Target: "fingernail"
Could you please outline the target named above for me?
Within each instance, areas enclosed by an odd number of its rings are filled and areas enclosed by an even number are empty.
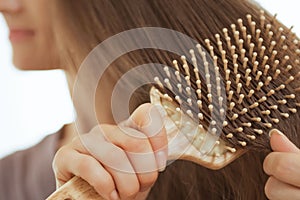
[[[119,200],[120,199],[118,194],[116,190],[115,189],[112,193],[111,191],[110,198],[112,200]]]
[[[167,157],[166,152],[164,151],[160,151],[156,153],[156,157],[158,166],[158,171],[160,172],[164,171],[166,167]]]
[[[280,131],[277,129],[273,129],[269,132],[269,136],[270,138],[273,134],[277,134],[281,136],[284,136],[284,134]]]

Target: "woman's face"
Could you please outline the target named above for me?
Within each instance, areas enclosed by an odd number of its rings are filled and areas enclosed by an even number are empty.
[[[53,1],[45,0],[0,0],[0,12],[2,12],[9,28],[9,39],[11,42],[13,49],[13,61],[16,66],[21,69],[28,70],[49,69],[60,68],[59,56],[55,48],[54,35],[51,26],[50,4]]]

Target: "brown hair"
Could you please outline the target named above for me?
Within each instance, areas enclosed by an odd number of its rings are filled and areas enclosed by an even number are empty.
[[[195,39],[205,48],[205,38],[213,39],[216,33],[220,33],[224,27],[228,27],[239,18],[247,21],[246,14],[251,14],[254,19],[259,21],[261,8],[254,2],[246,0],[190,0],[186,1],[180,0],[159,0],[155,1],[145,0],[57,0],[55,11],[60,21],[57,25],[57,40],[61,46],[64,56],[76,72],[86,55],[97,45],[113,35],[129,29],[143,27],[161,27],[179,31]],[[267,179],[262,166],[263,160],[270,151],[268,136],[263,136],[255,142],[254,148],[228,166],[218,171],[213,171],[186,161],[177,161],[170,165],[165,172],[161,173],[158,179],[147,199],[250,199],[266,199],[264,192],[264,185]],[[124,55],[113,63],[108,73],[117,75],[113,78],[118,79],[124,72],[135,66],[151,61],[169,65],[174,57],[168,53],[155,50],[140,50]],[[298,126],[299,114],[298,113],[281,122],[275,126],[282,131],[299,147],[300,141],[297,133],[300,132],[300,126]],[[286,51],[290,57],[297,58],[292,38],[296,36],[290,35],[290,39],[286,43],[291,47]],[[147,100],[147,90],[140,100],[136,102],[134,107]],[[273,17],[266,12],[265,14],[267,22],[273,23]],[[279,23],[275,25],[283,27],[286,34],[290,31],[283,25]],[[299,65],[295,65],[292,72],[299,71]],[[299,81],[295,80],[291,87],[296,87]],[[229,59],[230,65],[233,59]],[[299,97],[295,97],[298,102]]]

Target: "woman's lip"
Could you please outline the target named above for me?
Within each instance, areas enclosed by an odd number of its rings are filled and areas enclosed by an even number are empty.
[[[11,42],[18,42],[23,41],[33,36],[34,36],[35,32],[33,30],[25,29],[10,29],[10,31],[9,38]]]

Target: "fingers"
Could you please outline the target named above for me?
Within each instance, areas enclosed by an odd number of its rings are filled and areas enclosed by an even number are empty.
[[[263,165],[264,170],[268,175],[273,176],[279,180],[280,180],[286,183],[291,184],[295,186],[300,187],[300,158],[300,154],[293,153],[277,152],[273,152],[268,155],[265,159]]]
[[[274,200],[291,199],[296,200],[300,200],[300,188],[298,188],[296,187],[280,181],[274,177],[272,175],[268,180],[265,186],[265,193],[269,200]]]
[[[299,147],[298,149],[284,134],[279,131],[275,129],[272,129],[269,134],[271,138],[270,139],[270,143],[273,150],[273,151],[286,152],[300,153]]]
[[[135,196],[139,192],[140,188],[140,184],[137,176],[134,169],[131,164],[130,160],[129,160],[125,151],[119,147],[112,143],[106,140],[106,139],[100,131],[106,131],[110,130],[111,133],[118,135],[118,129],[114,126],[106,125],[93,129],[89,134],[81,136],[81,140],[90,154],[102,164],[112,177],[118,192],[121,197],[131,198]]]
[[[57,153],[54,159],[53,167],[55,175],[60,185],[64,184],[67,181],[74,175],[79,176],[86,180],[90,185],[94,187],[97,192],[103,197],[107,199],[116,199],[115,197],[118,195],[116,191],[114,182],[111,176],[102,166],[96,159],[87,155],[78,153],[78,152],[72,149],[67,147],[62,147]]]
[[[281,199],[300,199],[300,151],[285,135],[278,130],[274,129],[269,132],[271,148],[275,151],[271,153],[264,159],[263,168],[266,173],[271,176],[268,180],[265,186],[265,192],[268,198],[272,200]]]
[[[145,137],[141,137],[142,133],[133,129],[124,127],[120,130],[117,126],[103,125],[102,126],[94,129],[90,132],[88,137],[84,137],[81,139],[93,156],[101,162],[110,172],[115,179],[117,188],[122,188],[128,184],[128,180],[124,176],[124,172],[126,176],[132,176],[136,179],[137,185],[131,184],[131,186],[135,192],[146,190],[153,185],[158,176],[156,161],[150,143]],[[107,133],[105,139],[99,132]],[[133,192],[123,191],[128,195]],[[125,131],[126,133],[130,132],[131,136],[122,132]],[[97,145],[101,143],[101,147]],[[117,155],[123,155],[118,157],[116,157]],[[137,137],[132,137],[134,134]],[[125,166],[125,163],[130,164]]]
[[[155,157],[148,139],[146,138],[144,134],[136,130],[131,128],[125,127],[120,128],[116,126],[102,125],[101,128],[105,134],[105,138],[110,142],[124,150],[131,162],[134,167],[135,171],[136,172],[140,173],[157,171],[157,166],[155,161]],[[115,165],[111,167],[124,171],[124,169],[122,169],[118,166]],[[96,131],[95,134],[99,134],[99,131]]]
[[[148,140],[145,139],[139,140],[134,139],[125,135],[121,136],[123,137],[117,137],[119,138],[114,140],[125,152],[132,166],[134,173],[137,177],[139,184],[139,191],[143,191],[149,188],[156,180],[158,176],[157,167],[155,157],[150,144]],[[115,170],[119,171],[124,172],[123,168],[118,168]],[[130,130],[134,133],[136,131]]]
[[[105,197],[109,197],[116,194],[122,198],[133,198],[140,190],[139,181],[129,161],[125,152],[121,149],[113,144],[106,141],[99,141],[104,138],[102,134],[87,134],[75,140],[70,144],[64,147],[59,150],[56,155],[53,163],[56,176],[60,183],[62,184],[71,178],[73,174],[82,178],[92,185],[101,196]],[[113,168],[109,166],[117,166],[119,163],[119,168]],[[90,153],[94,155],[92,157]],[[84,145],[88,147],[87,149]]]
[[[164,170],[166,166],[167,154],[167,145],[168,143],[167,138],[166,131],[164,127],[164,121],[163,119],[165,114],[163,108],[149,104],[143,104],[142,106],[138,107],[128,120],[127,119],[126,125],[130,127],[134,128],[140,131],[145,134],[148,138],[150,142],[152,149],[155,153],[155,157],[157,162],[158,168],[160,171]]]
[[[84,179],[95,188],[100,195],[106,198],[120,197],[121,198],[134,198],[138,194],[146,194],[157,179],[158,175],[158,169],[165,168],[167,156],[167,138],[162,117],[159,110],[150,104],[146,104],[141,106],[133,113],[132,117],[120,126],[108,125],[101,125],[97,126],[87,134],[81,135],[74,140],[70,144],[65,146],[58,151],[53,162],[53,166],[57,179],[58,185],[63,184],[74,175],[79,176]]]

